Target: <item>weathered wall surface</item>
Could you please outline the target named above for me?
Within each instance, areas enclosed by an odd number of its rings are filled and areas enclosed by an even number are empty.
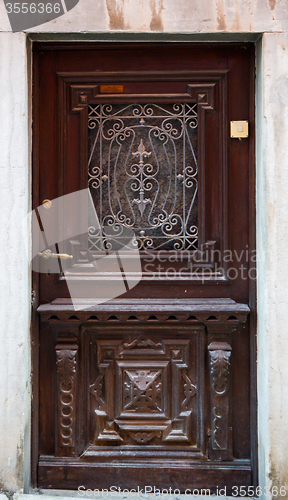
[[[288,153],[288,0],[80,0],[75,8],[60,18],[30,30],[35,33],[72,33],[93,33],[96,41],[98,33],[148,33],[152,41],[155,33],[187,33],[193,41],[193,33],[213,34],[230,33],[264,33],[262,40],[258,42],[257,51],[257,239],[259,260],[258,301],[258,385],[259,407],[259,465],[261,486],[285,486],[287,494],[278,498],[288,498],[288,330],[286,318],[288,307],[287,279],[288,269]],[[20,224],[29,207],[29,135],[26,36],[22,33],[12,33],[2,0],[0,0],[0,86],[2,93],[0,104],[0,169],[1,173],[0,190],[1,221],[0,238],[0,254],[2,266],[0,294],[1,319],[0,336],[0,487],[13,491],[23,487],[24,478],[28,478],[29,458],[28,454],[30,420],[29,403],[30,394],[29,333],[30,302],[29,297],[29,273],[23,247]],[[25,237],[29,243],[29,233]]]
[[[28,212],[29,204],[28,119],[27,115],[28,103],[26,48],[25,34],[0,33],[0,86],[1,90],[0,111],[0,210],[1,217],[0,238],[1,285],[0,290],[0,442],[0,488],[14,491],[23,487],[24,468],[29,462],[29,438],[30,416],[30,337],[29,333],[30,311],[30,283],[27,259],[24,246],[25,242],[22,233],[22,220]],[[30,237],[27,233],[27,244]]]
[[[260,177],[264,174],[265,182],[262,194],[258,189],[258,212],[261,217],[258,226],[263,235],[261,251],[267,251],[266,265],[263,266],[259,283],[259,302],[261,319],[266,316],[266,327],[259,323],[259,342],[262,357],[259,357],[259,386],[260,406],[259,413],[260,427],[262,418],[261,413],[266,413],[267,423],[266,437],[262,434],[262,440],[267,440],[266,449],[267,471],[272,484],[278,487],[285,486],[288,493],[288,434],[287,430],[288,398],[288,366],[287,362],[288,344],[287,325],[285,317],[288,306],[287,281],[288,261],[287,247],[288,239],[288,198],[287,194],[288,182],[287,128],[288,124],[288,34],[265,34],[263,38],[263,138],[263,161],[257,165]],[[265,405],[261,399],[264,394],[266,399]],[[260,366],[263,359],[263,367]]]
[[[138,0],[80,0],[76,7],[64,16],[36,28],[30,31],[52,32],[76,32],[80,31],[89,32],[123,30],[146,32],[152,31],[177,32],[215,32],[219,31],[246,32],[283,31],[288,22],[288,2],[283,0]],[[1,1],[0,22],[0,29],[9,31],[10,27],[3,3]]]

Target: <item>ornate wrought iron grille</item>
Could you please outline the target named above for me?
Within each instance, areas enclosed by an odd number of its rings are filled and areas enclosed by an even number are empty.
[[[93,226],[89,226],[89,250],[101,250],[111,238],[111,227],[119,240],[125,226],[131,228],[135,233],[139,249],[158,250],[197,250],[198,236],[198,169],[197,162],[198,144],[197,137],[198,117],[196,104],[179,103],[175,104],[104,104],[90,105],[88,115],[88,145],[89,149],[88,174],[88,183],[102,230],[101,234]],[[104,230],[109,227],[108,235]]]

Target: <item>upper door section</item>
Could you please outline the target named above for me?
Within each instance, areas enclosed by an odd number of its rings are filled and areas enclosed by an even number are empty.
[[[87,220],[87,234],[61,243],[61,251],[72,257],[60,266],[58,274],[53,275],[47,264],[47,272],[41,275],[41,301],[49,301],[61,297],[69,297],[66,281],[75,282],[81,278],[93,282],[103,278],[99,269],[91,269],[92,263],[111,250],[116,240],[118,245],[125,241],[127,228],[133,232],[135,245],[139,250],[142,272],[135,266],[126,272],[126,280],[139,280],[139,285],[125,292],[124,297],[229,297],[243,301],[248,301],[248,280],[240,274],[249,268],[251,246],[249,216],[253,194],[250,188],[253,171],[253,144],[254,116],[252,70],[254,46],[248,45],[198,47],[190,44],[159,44],[94,44],[73,46],[69,49],[52,45],[38,46],[34,80],[39,106],[34,111],[34,121],[42,124],[37,128],[34,152],[35,171],[40,172],[39,189],[34,198],[35,208],[47,199],[51,200],[70,193],[89,188],[97,218],[85,207],[78,207]],[[241,140],[229,137],[231,120],[248,120],[250,138]],[[105,280],[110,273],[122,280],[121,270],[104,270]],[[57,228],[70,225],[68,218],[54,223]],[[132,255],[122,255],[124,270]]]

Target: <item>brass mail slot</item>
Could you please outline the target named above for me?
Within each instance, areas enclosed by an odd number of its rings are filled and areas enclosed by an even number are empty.
[[[123,85],[101,85],[100,88],[100,92],[103,93],[122,93],[123,91]]]
[[[233,138],[248,138],[249,136],[248,123],[247,119],[246,121],[231,121],[230,124],[230,137]]]

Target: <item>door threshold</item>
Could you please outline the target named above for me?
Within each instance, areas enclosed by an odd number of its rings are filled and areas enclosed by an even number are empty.
[[[86,490],[86,493],[76,490],[58,490],[48,489],[32,490],[29,494],[17,493],[13,494],[13,500],[35,500],[35,496],[41,496],[41,500],[51,500],[53,497],[58,500],[68,500],[72,498],[98,500],[136,500],[176,500],[207,500],[207,498],[211,497],[223,500],[234,500],[239,497],[220,494],[221,488],[219,488],[219,494],[214,493],[194,495],[189,493],[183,494],[145,493],[140,491],[136,493],[119,492],[106,492],[103,490],[94,495],[92,490]],[[242,497],[243,500],[249,499],[250,500],[258,500],[258,498],[249,496]],[[204,487],[201,491],[205,491]]]

